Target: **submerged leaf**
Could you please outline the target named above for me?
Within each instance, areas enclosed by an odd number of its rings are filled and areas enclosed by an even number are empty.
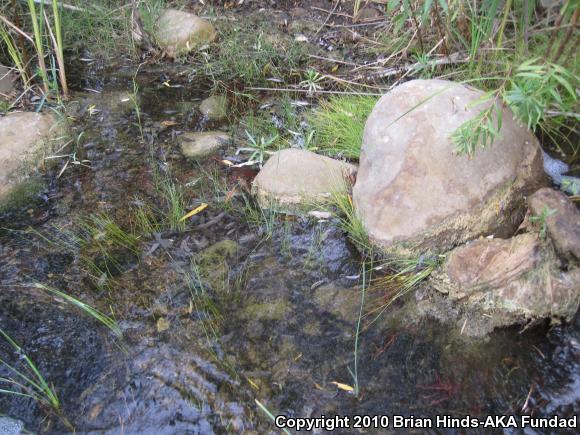
[[[333,381],[334,382],[329,382],[334,385],[338,388],[345,391],[349,392],[353,392],[354,390],[354,388],[346,384]]]
[[[179,222],[182,222],[191,217],[199,213],[205,209],[206,207],[207,209],[208,204],[204,203],[202,203],[202,204],[185,215],[181,218],[180,217]]]

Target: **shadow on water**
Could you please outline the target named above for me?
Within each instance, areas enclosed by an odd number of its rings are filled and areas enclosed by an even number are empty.
[[[89,276],[83,258],[94,253],[84,245],[72,249],[48,245],[39,235],[74,230],[79,218],[105,212],[126,229],[135,224],[131,208],[143,201],[162,209],[166,199],[159,194],[159,177],[168,177],[186,187],[185,205],[189,210],[203,194],[213,200],[220,195],[206,178],[214,173],[227,185],[229,175],[211,159],[201,166],[183,160],[174,141],[181,131],[201,129],[197,103],[206,95],[204,83],[191,81],[183,71],[168,72],[144,67],[137,76],[144,141],[140,137],[134,107],[126,100],[135,70],[113,64],[114,76],[90,67],[72,82],[77,91],[72,130],[77,137],[82,132],[78,153],[92,167],[68,169],[58,181],[51,177],[41,203],[0,218],[0,324],[25,350],[60,395],[65,413],[78,432],[164,434],[266,432],[274,428],[253,402],[257,399],[273,412],[294,416],[411,414],[417,416],[520,413],[577,415],[580,408],[580,318],[565,327],[529,331],[499,330],[486,341],[468,342],[434,319],[408,318],[401,306],[362,334],[358,364],[360,397],[337,388],[333,382],[350,385],[355,328],[360,299],[356,278],[359,260],[334,222],[280,219],[268,241],[244,217],[241,201],[226,206],[212,203],[205,212],[192,218],[182,230],[160,229],[152,234],[139,234],[139,256],[118,254],[118,266],[110,276]],[[23,421],[28,429],[49,434],[67,431],[61,421],[27,397],[0,395],[0,412]],[[101,325],[70,305],[20,285],[33,282],[48,283],[116,317],[125,335],[121,344]],[[18,356],[4,343],[0,343],[2,358],[17,365]],[[0,377],[9,374],[0,367]]]

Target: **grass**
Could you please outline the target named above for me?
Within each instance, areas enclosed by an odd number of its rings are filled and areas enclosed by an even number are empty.
[[[7,384],[6,388],[0,388],[0,393],[13,395],[31,398],[38,403],[48,408],[58,416],[68,428],[74,430],[72,425],[63,414],[62,405],[53,385],[48,383],[36,365],[19,344],[7,334],[4,330],[0,329],[0,334],[11,347],[17,356],[22,368],[18,368],[10,364],[5,360],[0,358],[0,364],[7,369],[11,373],[11,377],[0,377],[0,383]]]
[[[406,259],[398,259],[378,260],[379,268],[383,270],[387,270],[390,272],[385,276],[372,280],[369,290],[380,292],[379,303],[364,315],[373,317],[369,325],[375,322],[395,301],[417,289],[419,285],[435,271],[439,265],[442,257],[441,256],[433,257],[426,255],[422,255],[418,257]]]
[[[118,338],[122,338],[122,332],[117,322],[112,318],[93,307],[59,290],[40,283],[33,283],[32,287],[40,290],[62,299],[80,309],[106,327]]]
[[[75,10],[66,8],[62,9],[62,21],[64,45],[69,50],[77,52],[87,49],[94,57],[110,57],[118,52],[134,52],[135,46],[131,34],[131,8],[115,0],[100,0],[88,2],[84,0],[67,0],[66,3],[81,9]],[[130,2],[126,3],[130,6]]]
[[[230,88],[241,85],[254,85],[267,84],[266,78],[275,77],[281,79],[295,80],[299,78],[299,68],[307,59],[304,47],[289,37],[285,39],[283,34],[270,35],[264,24],[233,24],[229,22],[219,28],[219,44],[215,45],[204,57],[203,67],[205,74],[213,80],[215,87],[225,83]]]
[[[360,252],[367,256],[372,256],[372,246],[367,232],[360,217],[355,210],[352,198],[352,196],[346,192],[333,192],[332,200],[329,205],[331,209],[335,209],[339,214],[339,223],[342,230],[346,232],[350,240]]]
[[[323,153],[329,154],[356,160],[359,158],[362,144],[363,133],[366,120],[377,102],[377,98],[369,96],[338,96],[322,102],[320,106],[309,119],[315,131],[314,145]]]
[[[28,231],[37,236],[46,243],[48,248],[67,253],[78,258],[82,268],[98,287],[110,287],[110,280],[123,266],[122,261],[118,256],[128,254],[136,258],[139,254],[139,240],[138,236],[121,228],[112,218],[103,214],[75,220],[73,229],[55,226],[45,233],[41,233],[31,228]]]
[[[277,204],[272,203],[266,207],[263,207],[244,194],[242,196],[242,212],[244,215],[246,221],[250,227],[256,229],[263,238],[265,240],[270,240],[272,237],[274,232],[278,226],[278,216],[281,214],[276,205]]]
[[[0,14],[0,37],[7,49],[10,59],[19,72],[23,86],[26,91],[30,90],[33,85],[32,81],[38,74],[40,78],[39,89],[45,98],[52,95],[58,99],[62,96],[66,100],[68,96],[64,57],[64,45],[62,33],[61,11],[57,0],[52,0],[46,4],[42,2],[38,5],[32,0],[27,0],[24,6],[12,1],[10,9],[7,3]],[[25,59],[31,50],[35,55],[37,69],[35,74],[30,72],[28,63]],[[46,63],[47,59],[51,62],[52,80]],[[19,25],[14,24],[15,20]]]
[[[170,176],[166,175],[157,185],[157,189],[162,199],[165,203],[165,214],[163,222],[165,226],[174,231],[183,231],[186,226],[186,222],[182,221],[182,217],[187,213],[186,195],[183,187],[172,180]]]

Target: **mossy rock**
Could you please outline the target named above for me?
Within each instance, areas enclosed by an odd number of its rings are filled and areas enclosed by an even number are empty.
[[[40,193],[45,189],[46,184],[41,177],[32,177],[14,186],[0,201],[0,212],[5,212],[11,210],[17,210],[22,209],[25,207],[31,207],[39,205],[41,202]]]
[[[207,248],[198,254],[195,260],[200,274],[203,279],[212,289],[218,293],[224,293],[227,289],[229,270],[228,259],[232,259],[237,254],[239,247],[238,243],[229,239],[225,239]]]

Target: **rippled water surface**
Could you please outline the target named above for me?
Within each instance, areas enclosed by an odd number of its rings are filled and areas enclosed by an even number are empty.
[[[371,325],[363,318],[356,369],[360,391],[357,397],[332,382],[353,385],[355,331],[361,296],[358,286],[359,258],[336,223],[284,217],[264,221],[261,230],[243,218],[244,203],[236,191],[231,204],[211,188],[216,181],[230,188],[238,182],[234,174],[212,159],[200,166],[182,159],[174,138],[182,131],[215,128],[199,118],[194,108],[207,93],[203,83],[176,70],[170,78],[174,87],[163,86],[168,73],[144,68],[138,74],[143,140],[131,104],[113,104],[118,92],[132,91],[133,69],[114,64],[115,74],[90,68],[73,83],[77,91],[72,132],[78,139],[78,158],[90,161],[90,168],[73,166],[56,181],[57,167],[51,176],[42,202],[0,218],[0,324],[25,350],[60,395],[64,413],[79,433],[139,433],[148,434],[267,433],[276,430],[255,401],[262,403],[273,413],[291,416],[412,414],[416,416],[505,414],[577,415],[580,409],[580,318],[563,327],[497,331],[488,340],[466,341],[451,328],[433,319],[412,317],[401,303]],[[209,191],[209,208],[189,221],[184,229],[161,231],[138,239],[139,252],[115,251],[115,264],[93,252],[91,258],[108,269],[110,277],[88,276],[80,251],[76,253],[45,241],[77,228],[76,219],[103,213],[127,229],[134,223],[131,210],[142,201],[165,207],[155,185],[160,173],[195,193]],[[1,395],[0,412],[23,421],[29,430],[50,433],[67,432],[61,420],[29,398]],[[85,313],[30,286],[34,282],[56,287],[115,316],[124,332],[121,341]],[[17,366],[15,353],[4,343],[0,344],[1,357]],[[366,304],[374,304],[381,296],[370,292]]]

